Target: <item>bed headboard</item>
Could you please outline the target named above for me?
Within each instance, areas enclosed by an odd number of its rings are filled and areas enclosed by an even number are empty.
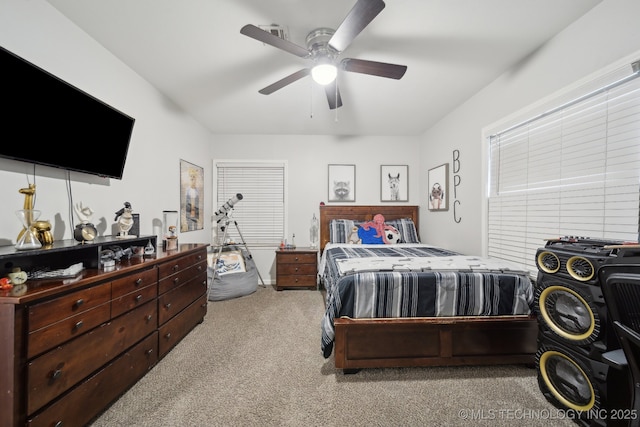
[[[349,206],[341,205],[320,205],[320,250],[323,251],[325,246],[330,241],[329,228],[330,221],[334,219],[347,219],[367,221],[372,220],[374,215],[381,214],[385,217],[385,220],[389,220],[405,218],[411,218],[415,224],[417,232],[419,229],[419,217],[418,206],[412,205],[353,205]]]

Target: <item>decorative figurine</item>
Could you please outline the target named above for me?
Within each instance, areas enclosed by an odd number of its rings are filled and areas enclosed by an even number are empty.
[[[30,228],[34,221],[33,216],[30,212],[32,212],[34,204],[33,199],[35,198],[36,190],[36,184],[29,184],[29,187],[19,189],[17,193],[24,194],[24,203],[22,207],[22,213],[15,212],[22,222],[22,228],[18,234],[16,241],[18,244],[17,249],[36,249],[42,246],[41,243],[39,247],[35,242],[24,244],[25,239],[29,241],[36,240],[39,242],[33,233],[29,236],[25,237],[25,233],[27,233],[28,228]]]
[[[178,248],[178,243],[177,228],[174,224],[168,227],[168,230],[169,234],[167,237],[165,241],[165,248],[164,248],[166,251],[175,250]]]
[[[53,236],[51,232],[51,225],[49,221],[45,220],[36,220],[39,215],[39,211],[34,210],[36,189],[35,184],[29,184],[28,188],[23,188],[19,189],[19,193],[25,196],[24,202],[22,210],[17,212],[18,217],[23,221],[23,227],[18,235],[16,249],[36,249],[45,246],[49,246],[53,244]]]
[[[118,238],[132,238],[138,236],[132,236],[128,235],[129,230],[131,229],[134,223],[131,204],[128,202],[124,202],[124,207],[115,213],[116,217],[115,217],[114,221],[117,221],[119,231]]]

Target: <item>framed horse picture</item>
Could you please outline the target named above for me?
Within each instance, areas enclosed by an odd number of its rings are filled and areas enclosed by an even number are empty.
[[[380,194],[381,202],[408,202],[408,188],[409,184],[408,165],[380,165]]]

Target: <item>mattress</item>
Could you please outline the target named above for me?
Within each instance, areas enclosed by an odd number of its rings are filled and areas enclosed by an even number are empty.
[[[325,359],[332,354],[334,335],[333,320],[339,317],[362,318],[391,318],[416,317],[529,315],[533,302],[533,285],[525,268],[511,262],[462,255],[446,249],[422,244],[373,245],[329,244],[324,249],[319,268],[320,279],[326,290],[326,307],[322,322],[322,351]]]

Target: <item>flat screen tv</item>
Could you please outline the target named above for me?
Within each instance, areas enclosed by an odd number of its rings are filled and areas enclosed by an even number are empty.
[[[125,114],[7,50],[0,46],[0,100],[4,107],[0,117],[0,127],[3,137],[0,146],[0,157],[91,174],[109,178],[122,179],[135,119]]]

